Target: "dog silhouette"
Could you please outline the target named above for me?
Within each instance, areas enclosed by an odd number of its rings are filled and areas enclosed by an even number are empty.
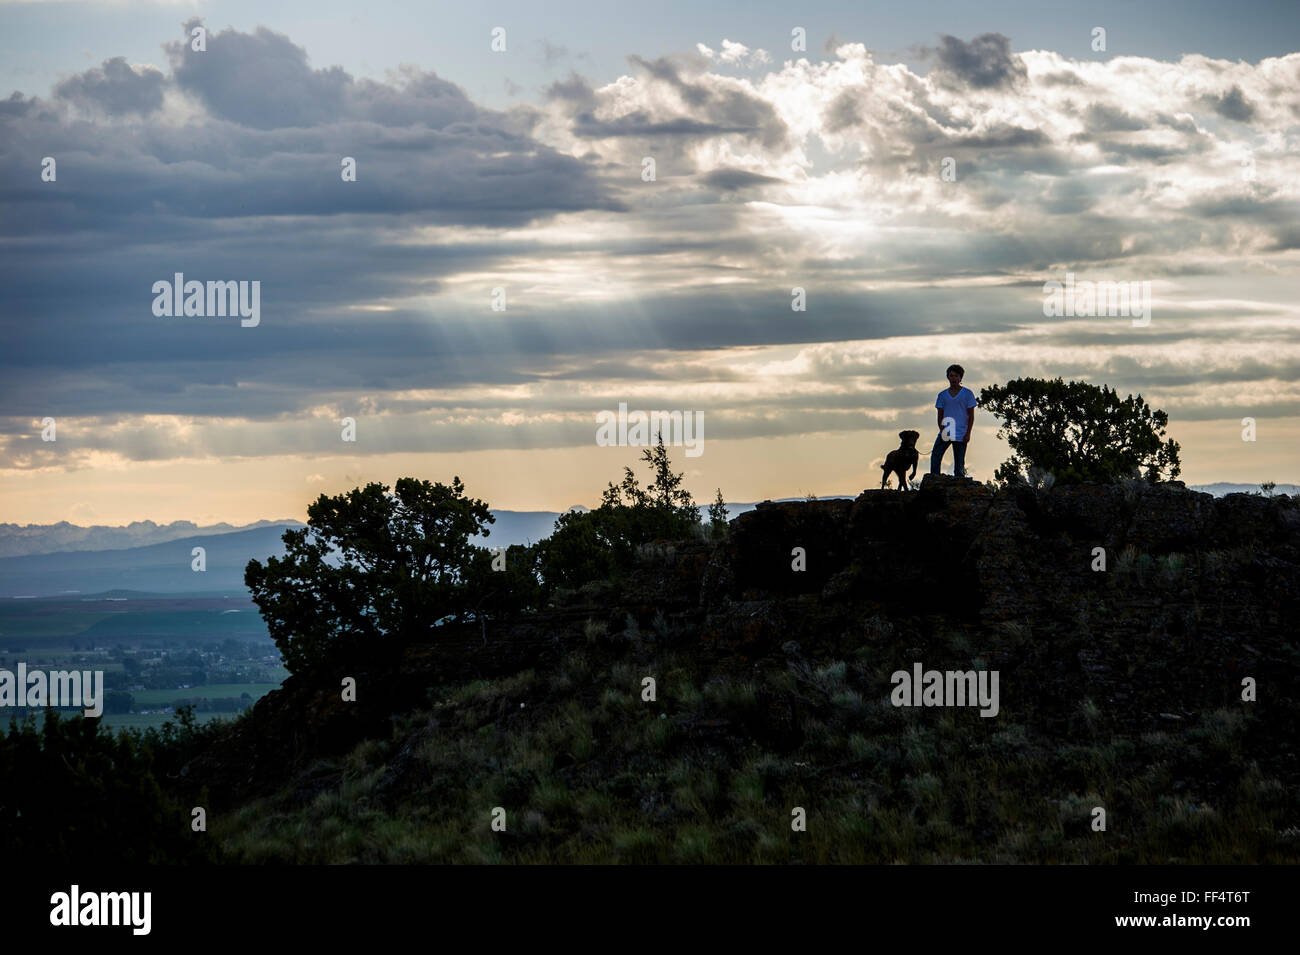
[[[888,454],[882,467],[882,476],[881,489],[885,488],[892,472],[898,476],[898,490],[905,490],[909,488],[909,478],[905,476],[905,472],[910,465],[912,479],[916,477],[919,455],[916,449],[916,443],[920,436],[919,432],[912,430],[899,431],[901,442],[900,447]]]

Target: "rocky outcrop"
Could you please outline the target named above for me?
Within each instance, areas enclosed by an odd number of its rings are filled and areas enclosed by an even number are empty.
[[[732,533],[706,569],[702,600],[715,619],[759,602],[817,595],[822,603],[846,602],[904,616],[927,612],[987,626],[1008,622],[1071,621],[1102,596],[1160,590],[1161,597],[1180,599],[1189,592],[1226,607],[1269,607],[1258,623],[1277,628],[1295,622],[1300,583],[1300,503],[1285,496],[1269,498],[1240,494],[1219,498],[1185,489],[1181,482],[1002,490],[944,475],[926,475],[917,493],[869,489],[854,501],[765,504],[733,521]],[[805,570],[796,569],[796,547],[804,552]],[[1228,581],[1222,571],[1229,562],[1238,573]]]
[[[1233,702],[1243,674],[1258,677],[1272,708],[1293,705],[1300,674],[1294,635],[1300,622],[1300,501],[1236,494],[1217,499],[1169,482],[999,490],[974,482],[927,474],[917,492],[869,489],[856,499],[761,504],[734,520],[725,542],[663,542],[643,549],[636,569],[617,588],[593,583],[547,611],[488,626],[444,627],[407,645],[382,648],[340,672],[293,678],[257,703],[252,714],[185,769],[190,785],[210,787],[218,802],[239,800],[269,790],[298,774],[311,795],[309,764],[321,756],[342,754],[364,737],[387,737],[393,717],[426,706],[430,687],[548,667],[573,649],[617,655],[656,641],[687,649],[710,668],[805,667],[811,661],[858,656],[885,672],[923,659],[927,665],[970,667],[973,657],[1001,671],[1007,703],[1028,724],[1059,735],[1069,733],[1081,697],[1103,704],[1116,719],[1137,727]],[[793,698],[762,701],[777,736],[790,728]],[[1277,740],[1254,742],[1293,750],[1283,721],[1261,721],[1260,733],[1277,733]],[[358,701],[344,704],[339,689],[343,675],[357,679]]]

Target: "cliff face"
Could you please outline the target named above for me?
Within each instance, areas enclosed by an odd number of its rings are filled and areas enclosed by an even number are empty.
[[[487,627],[441,628],[430,640],[384,649],[343,672],[293,679],[258,703],[252,716],[187,767],[182,785],[209,788],[217,805],[236,803],[294,779],[304,797],[332,783],[307,771],[314,759],[345,753],[362,739],[387,739],[396,716],[430,705],[429,689],[534,670],[543,676],[574,650],[607,661],[650,658],[665,647],[689,656],[701,673],[811,672],[819,662],[849,658],[860,660],[862,697],[888,695],[888,673],[913,667],[998,670],[1001,675],[1001,716],[1049,740],[1066,740],[1081,730],[1081,706],[1117,734],[1172,728],[1222,707],[1240,707],[1243,676],[1258,683],[1257,712],[1273,716],[1251,723],[1249,746],[1268,752],[1274,774],[1297,783],[1293,712],[1300,674],[1295,634],[1300,620],[1300,503],[1287,497],[1213,496],[1187,491],[1181,484],[1086,486],[1000,492],[973,482],[928,475],[917,493],[869,490],[856,499],[762,504],[733,521],[727,541],[663,543],[646,549],[637,568],[618,590],[592,584],[546,612]],[[808,693],[764,692],[750,721],[711,743],[740,747],[758,738],[782,750],[801,745]],[[685,713],[678,720],[687,735],[718,730]],[[358,680],[357,702],[342,702],[338,686],[345,675]],[[526,703],[541,712],[549,699],[544,693]],[[525,719],[529,710],[499,714],[502,720]]]

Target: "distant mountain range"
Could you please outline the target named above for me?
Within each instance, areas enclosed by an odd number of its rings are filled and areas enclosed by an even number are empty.
[[[1232,493],[1260,493],[1260,485],[1254,485],[1220,482],[1206,485],[1189,485],[1190,489],[1212,494],[1217,497]],[[1272,493],[1278,495],[1285,494],[1293,497],[1300,493],[1300,486],[1293,484],[1277,484]]]
[[[283,555],[282,533],[288,528],[303,526],[301,522],[286,520],[235,526],[224,523],[202,527],[183,520],[160,526],[151,521],[136,522],[124,527],[79,527],[66,522],[50,525],[0,524],[0,598],[86,595],[121,590],[160,594],[203,593],[246,593],[242,575],[249,559]],[[488,537],[471,538],[473,544],[492,547],[534,543],[549,536],[561,512],[492,510],[495,520]],[[1218,496],[1240,492],[1259,492],[1258,486],[1220,482],[1191,488]],[[193,547],[205,548],[206,571],[191,570]],[[754,503],[727,504],[729,520],[755,507]],[[1278,485],[1274,493],[1298,495],[1298,485]],[[857,495],[823,495],[820,499],[853,498]],[[777,499],[782,502],[806,500],[796,497]],[[707,507],[700,506],[702,517],[707,520]]]
[[[130,590],[156,594],[209,593],[246,593],[242,574],[249,559],[283,554],[281,537],[286,525],[273,525],[246,530],[186,537],[145,546],[93,551],[69,551],[0,558],[0,598],[86,595],[113,590]],[[192,548],[202,546],[205,550],[206,571],[192,570]]]
[[[148,519],[123,526],[78,526],[65,521],[49,525],[0,523],[0,557],[18,556],[73,551],[113,550],[140,547],[198,536],[212,536],[274,526],[303,526],[300,522],[289,520],[265,520],[243,525],[223,523],[201,526],[189,521],[178,521],[160,525]]]

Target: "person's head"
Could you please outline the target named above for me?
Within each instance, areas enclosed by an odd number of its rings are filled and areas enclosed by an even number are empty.
[[[959,387],[964,377],[964,368],[957,364],[953,364],[948,367],[946,373],[947,377],[952,387]]]

